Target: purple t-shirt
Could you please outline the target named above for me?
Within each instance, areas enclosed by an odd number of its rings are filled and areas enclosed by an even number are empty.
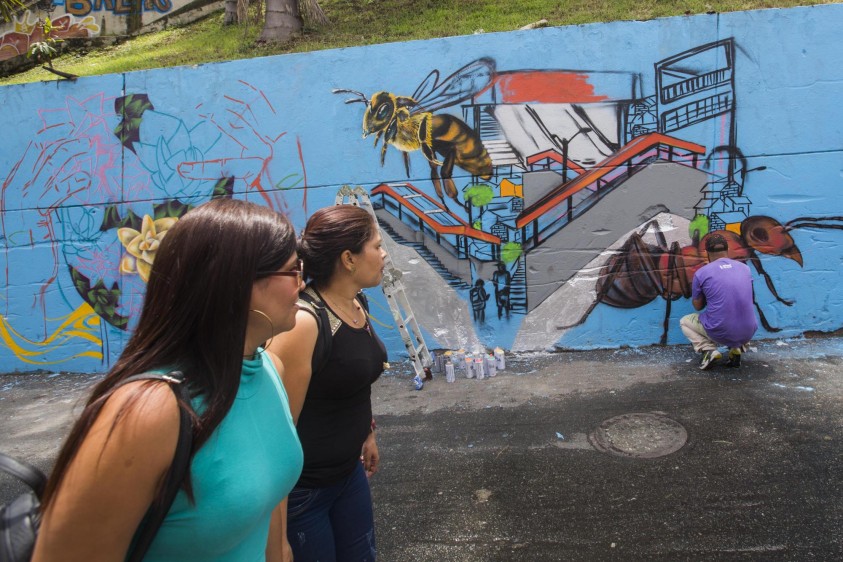
[[[698,299],[704,295],[706,306],[699,318],[709,337],[722,345],[730,347],[738,347],[749,342],[757,328],[753,301],[752,278],[748,265],[728,258],[720,258],[698,270],[694,276],[692,286],[692,299]]]

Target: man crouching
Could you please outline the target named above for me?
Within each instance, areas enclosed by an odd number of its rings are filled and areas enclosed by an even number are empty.
[[[730,259],[727,254],[728,246],[724,236],[713,234],[706,238],[705,246],[710,262],[695,273],[692,284],[692,302],[697,312],[705,308],[705,312],[686,315],[680,321],[680,327],[692,344],[695,351],[702,353],[700,368],[706,370],[723,356],[717,348],[722,345],[729,348],[727,367],[740,367],[741,355],[757,328],[753,302],[753,283],[749,267],[743,263]]]

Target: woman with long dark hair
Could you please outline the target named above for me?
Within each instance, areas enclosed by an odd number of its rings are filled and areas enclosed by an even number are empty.
[[[155,255],[139,322],[117,363],[97,386],[60,452],[43,500],[43,520],[33,561],[121,561],[126,559],[149,507],[162,499],[162,482],[174,458],[180,424],[178,399],[165,382],[144,380],[120,384],[135,374],[181,370],[195,411],[190,470],[143,560],[160,561],[229,561],[284,560],[285,497],[300,475],[302,455],[282,383],[283,365],[260,345],[295,326],[296,302],[302,281],[293,228],[285,217],[267,208],[239,200],[217,199],[191,210],[168,230]]]
[[[288,372],[284,381],[304,452],[304,467],[301,477],[288,498],[288,538],[297,562],[374,561],[376,556],[372,502],[368,478],[378,471],[379,456],[372,419],[371,385],[382,374],[387,352],[369,322],[362,288],[377,286],[382,280],[385,254],[377,225],[366,211],[352,205],[341,205],[320,209],[311,216],[300,239],[299,251],[309,283],[301,298],[327,310],[328,325],[321,328],[332,330],[330,351],[325,358],[313,356],[326,346],[317,346],[321,323],[306,308],[298,312],[296,327],[275,340],[269,347],[283,359]]]

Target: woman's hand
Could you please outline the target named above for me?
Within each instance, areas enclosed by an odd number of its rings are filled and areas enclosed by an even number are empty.
[[[286,534],[287,504],[287,497],[274,508],[270,521],[270,525],[267,546],[265,556],[266,562],[293,562],[293,553]]]
[[[372,431],[362,446],[362,452],[361,457],[367,477],[373,476],[379,470],[379,453],[374,431]]]
[[[282,545],[283,551],[283,559],[282,557],[283,562],[294,562],[294,557],[292,549],[289,543],[285,538]]]

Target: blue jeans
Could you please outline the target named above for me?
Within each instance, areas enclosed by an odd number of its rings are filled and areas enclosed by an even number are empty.
[[[369,484],[361,462],[348,477],[329,487],[312,489],[295,487],[288,496],[287,536],[296,562],[375,562],[376,555],[372,501]]]

